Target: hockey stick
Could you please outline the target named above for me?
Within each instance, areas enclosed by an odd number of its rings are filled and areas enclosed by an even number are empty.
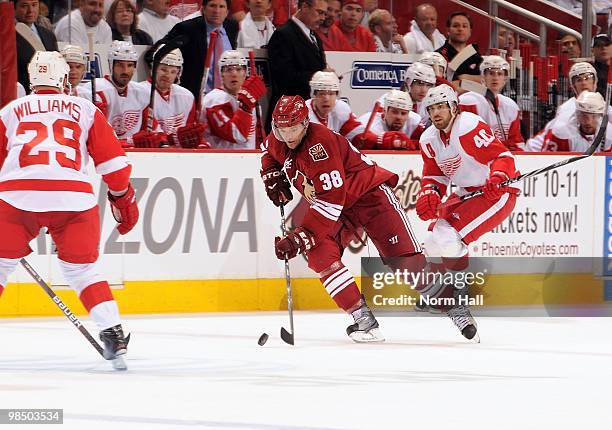
[[[261,145],[265,139],[265,130],[262,121],[262,115],[261,106],[258,99],[256,106],[256,125],[260,133],[261,141],[257,144]],[[257,72],[255,60],[255,54],[252,49],[249,53],[249,61],[250,71],[251,75],[256,76]]]
[[[502,123],[499,111],[496,100],[495,94],[489,89],[486,86],[476,82],[468,80],[460,80],[460,88],[482,95],[486,100],[490,102],[492,106],[497,119],[498,125],[504,138],[504,141],[507,141],[507,137],[504,129]]]
[[[151,76],[151,86],[149,98],[147,121],[147,131],[150,132],[153,130],[154,110],[154,106],[156,87],[157,68],[162,59],[171,51],[182,46],[185,42],[187,38],[186,36],[179,36],[170,40],[155,52],[153,56]]]
[[[287,344],[294,345],[294,333],[293,314],[292,293],[290,272],[289,263],[287,256],[285,254],[284,263],[285,275],[287,294],[287,300],[289,317],[290,325],[290,333],[283,327],[281,327],[280,332],[281,339]],[[285,217],[284,204],[280,205],[281,222],[281,226],[284,236],[287,233],[285,221]]]
[[[504,140],[505,145],[507,141],[507,135],[505,131],[502,123],[498,106],[495,94],[489,89],[487,88],[486,93],[485,91],[484,97],[490,102],[492,106],[500,129]]]
[[[96,104],[96,74],[94,64],[94,60],[95,56],[94,51],[94,32],[87,32],[89,53],[89,66],[91,78],[91,91],[92,103]]]
[[[36,35],[32,29],[22,22],[18,22],[15,26],[16,32],[26,40],[31,46],[35,51],[47,51],[40,39]]]
[[[217,33],[213,31],[210,33],[204,65],[203,80],[201,83],[200,90],[196,106],[196,121],[198,121],[200,117],[202,108],[203,99],[206,93],[206,88],[208,80],[210,70],[210,66],[215,45],[216,41]]]
[[[375,118],[376,114],[380,112],[381,108],[380,102],[376,101],[374,105],[373,109],[369,116],[368,121],[364,130],[364,131],[359,139],[360,143],[360,145],[358,149],[362,148],[366,142],[366,136],[369,132],[372,124]]]
[[[23,267],[32,277],[37,283],[47,294],[62,312],[90,343],[102,357],[108,360],[104,353],[104,349],[102,347],[92,336],[82,323],[63,302],[24,258],[20,258],[20,263]]]

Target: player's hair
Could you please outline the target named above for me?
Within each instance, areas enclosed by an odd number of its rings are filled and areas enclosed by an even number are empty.
[[[231,0],[225,0],[227,7],[228,10],[232,9],[231,8]],[[205,7],[211,0],[203,0],[202,3],[202,7]]]
[[[446,27],[449,28],[451,27],[451,23],[454,17],[458,16],[462,16],[466,18],[468,20],[471,30],[473,27],[473,23],[471,18],[470,15],[465,12],[461,11],[457,11],[450,14],[447,19],[446,23]]]
[[[123,3],[124,7],[130,10],[133,14],[133,21],[130,27],[130,34],[134,34],[138,27],[138,22],[137,9],[131,1],[127,0],[114,0],[109,9],[106,16],[106,20],[108,24],[111,28],[116,30],[115,14],[119,4]]]

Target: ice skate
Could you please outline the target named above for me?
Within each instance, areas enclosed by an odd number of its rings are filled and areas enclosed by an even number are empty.
[[[111,361],[114,368],[118,370],[126,370],[127,366],[123,357],[126,353],[129,340],[129,334],[127,340],[120,324],[113,327],[111,327],[100,332],[100,338],[104,345],[104,358]]]
[[[355,323],[347,327],[346,331],[348,335],[353,341],[358,343],[379,342],[383,342],[385,339],[379,329],[379,324],[363,298],[362,298],[360,307],[351,313],[355,321]]]
[[[480,344],[480,339],[477,330],[477,324],[470,312],[468,307],[462,305],[458,305],[448,311],[447,314],[460,331],[463,336],[468,339]]]

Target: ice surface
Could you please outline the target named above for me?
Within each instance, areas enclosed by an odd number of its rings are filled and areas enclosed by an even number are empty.
[[[321,313],[297,312],[295,316],[296,346],[285,345],[278,336],[281,325],[288,327],[287,313],[220,314],[125,317],[124,327],[132,332],[126,373],[112,370],[110,363],[103,361],[85,340],[65,319],[0,319],[0,408],[64,408],[64,429],[256,429],[497,429],[612,429],[610,406],[612,387],[612,320],[605,318],[479,318],[481,345],[466,342],[446,317],[380,318],[381,328],[388,341],[383,344],[353,344],[343,332],[350,318],[338,312]],[[256,341],[264,330],[271,336],[266,345],[261,348]],[[92,333],[95,326],[86,321]]]

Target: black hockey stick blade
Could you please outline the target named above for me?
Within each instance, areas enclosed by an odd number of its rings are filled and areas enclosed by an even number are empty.
[[[293,334],[288,332],[284,327],[281,327],[280,332],[280,336],[283,341],[288,344],[293,345],[294,345],[294,336]]]

